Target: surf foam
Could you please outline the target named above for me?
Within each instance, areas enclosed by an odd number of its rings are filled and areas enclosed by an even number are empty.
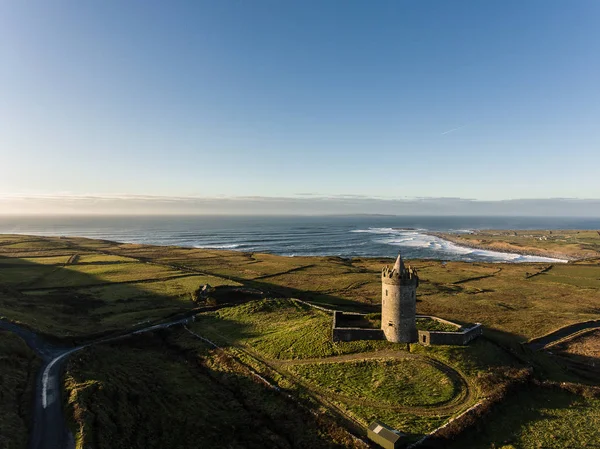
[[[454,256],[460,256],[460,260],[471,261],[485,259],[495,262],[542,262],[565,263],[569,260],[531,255],[524,255],[516,253],[508,253],[490,250],[478,249],[460,245],[441,238],[417,231],[406,231],[396,230],[392,228],[371,228],[351,231],[358,233],[366,233],[379,236],[372,240],[376,243],[401,247],[427,250],[438,253],[442,259],[443,255]]]

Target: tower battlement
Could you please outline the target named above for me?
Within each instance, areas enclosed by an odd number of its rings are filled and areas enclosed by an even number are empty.
[[[405,266],[405,265],[400,255],[391,269],[389,266],[385,266],[382,270],[382,282],[387,284],[402,285],[413,285],[418,286],[419,280],[417,270],[412,268],[411,266]]]

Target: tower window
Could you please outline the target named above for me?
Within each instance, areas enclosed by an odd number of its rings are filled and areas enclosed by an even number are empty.
[[[388,324],[388,326],[393,327],[394,325],[392,321],[389,321]]]
[[[385,295],[388,296],[388,291],[386,288],[385,293]]]

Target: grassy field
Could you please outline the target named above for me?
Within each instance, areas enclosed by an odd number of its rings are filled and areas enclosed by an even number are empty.
[[[532,376],[572,381],[580,378],[545,353],[531,353],[519,344],[574,322],[596,319],[600,314],[600,265],[593,261],[564,264],[510,264],[410,261],[420,272],[417,313],[438,316],[463,324],[482,322],[488,339],[478,339],[466,347],[401,345],[378,341],[339,343],[331,342],[331,315],[293,300],[297,298],[332,308],[370,313],[375,323],[381,294],[380,267],[393,261],[384,259],[323,257],[282,257],[265,254],[126,244],[77,238],[45,238],[22,236],[0,236],[0,315],[47,334],[71,340],[126,329],[196,308],[192,295],[201,285],[250,287],[262,291],[267,298],[199,314],[189,329],[223,348],[211,349],[180,328],[114,345],[88,348],[72,358],[67,371],[66,385],[73,428],[77,431],[80,447],[208,447],[221,441],[230,447],[260,447],[261,439],[274,447],[324,447],[355,445],[339,425],[364,427],[373,419],[383,420],[417,439],[482,398],[499,397],[509,413],[516,413],[508,387]],[[565,396],[588,417],[597,411],[597,399],[560,391],[540,416],[540,392],[522,398],[532,409],[521,411],[521,422],[493,411],[491,416],[511,436],[514,447],[531,447],[525,429],[540,435],[551,430],[574,447],[584,447],[594,433],[586,425],[594,420],[575,420],[582,438],[566,434],[570,407],[559,408]],[[555,349],[567,355],[597,360],[595,335]],[[462,447],[500,447],[499,435],[492,427]],[[256,379],[250,368],[302,403],[294,406]],[[592,251],[594,235],[573,233],[584,251]],[[535,240],[553,250],[576,243],[545,240]],[[541,439],[542,447],[554,447],[549,440]]]
[[[162,318],[171,314],[191,310],[195,305],[192,300],[192,293],[206,282],[213,286],[230,285],[241,285],[234,281],[216,276],[204,275],[119,255],[91,252],[110,244],[83,239],[87,246],[82,248],[65,239],[54,239],[27,241],[26,237],[14,236],[11,241],[26,240],[22,243],[13,243],[7,238],[0,246],[0,315],[27,325],[44,333],[63,338],[121,330],[137,324]],[[27,257],[23,257],[23,251],[27,252]]]
[[[480,230],[469,234],[459,234],[439,233],[435,234],[459,244],[492,250],[540,255],[559,258],[564,257],[575,260],[582,259],[600,259],[600,231],[591,230]]]
[[[36,370],[40,363],[35,355],[20,338],[6,331],[0,331],[0,447],[4,449],[25,449],[27,442],[31,403]]]
[[[408,349],[406,345],[378,341],[331,342],[331,315],[291,300],[255,300],[245,304],[199,315],[189,329],[235,354],[242,353],[257,371],[276,380],[281,388],[303,387],[311,394],[341,410],[352,419],[366,427],[374,419],[382,420],[412,435],[415,440],[474,403],[478,397],[486,396],[514,380],[525,369],[514,357],[487,340],[478,340],[466,347],[425,347],[414,344]],[[433,362],[440,361],[454,373],[452,377]],[[451,403],[445,409],[436,409],[435,404]],[[464,381],[469,384],[470,392],[466,393]]]
[[[177,333],[168,335],[138,337],[118,346],[101,346],[86,350],[71,359],[67,369],[65,388],[78,448],[108,449],[218,447],[241,448],[299,448],[358,447],[343,429],[331,422],[312,415],[280,394],[253,380],[243,365],[221,353],[209,349],[191,338],[188,334]]]
[[[401,359],[384,359],[382,360],[360,360],[341,363],[325,363],[305,364],[292,366],[290,370],[296,374],[301,376],[309,382],[335,393],[344,395],[350,398],[359,398],[376,401],[382,404],[407,406],[416,405],[433,405],[450,400],[455,393],[451,379],[441,371],[421,360]]]
[[[384,259],[343,259],[335,257],[302,257],[288,258],[271,255],[197,249],[124,244],[73,238],[49,239],[47,244],[28,250],[27,244],[15,249],[15,243],[29,237],[15,236],[13,245],[0,245],[0,256],[20,261],[40,257],[60,257],[81,254],[78,263],[60,269],[60,265],[34,264],[6,269],[15,271],[0,276],[0,280],[6,280],[6,285],[18,290],[24,290],[51,285],[55,281],[66,282],[75,289],[94,283],[135,282],[134,278],[144,280],[189,274],[189,270],[229,282],[237,282],[266,292],[269,296],[296,297],[335,307],[376,313],[380,292],[380,268],[393,261]],[[600,265],[591,264],[509,264],[441,262],[429,261],[411,261],[419,271],[421,282],[418,293],[418,313],[433,314],[463,323],[480,322],[486,326],[514,336],[519,341],[542,335],[567,324],[594,318],[598,315],[598,304]],[[181,301],[166,300],[160,307],[167,307],[166,302],[174,309],[182,306]],[[100,265],[80,263],[95,253]],[[91,323],[85,323],[86,330]]]
[[[474,431],[466,432],[450,447],[454,449],[473,448],[536,449],[541,448],[600,448],[600,398],[585,397],[562,390],[538,387],[521,390],[500,404]]]
[[[378,341],[332,342],[331,335],[332,316],[331,315],[296,302],[284,299],[253,301],[239,306],[223,309],[216,312],[198,315],[191,328],[223,346],[234,345],[241,345],[249,347],[270,359],[299,359],[323,357],[394,347],[390,342]]]

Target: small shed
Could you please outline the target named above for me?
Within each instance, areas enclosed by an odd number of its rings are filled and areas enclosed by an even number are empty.
[[[401,444],[404,434],[387,426],[381,422],[375,421],[369,425],[367,434],[369,439],[386,449],[396,449],[401,447]]]

